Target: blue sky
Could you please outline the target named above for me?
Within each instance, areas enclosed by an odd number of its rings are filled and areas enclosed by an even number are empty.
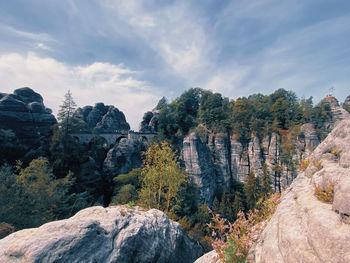
[[[62,0],[58,1],[36,0],[0,1],[0,72],[1,92],[10,92],[19,87],[28,86],[43,95],[45,104],[56,112],[66,91],[70,89],[78,106],[92,105],[99,101],[114,105],[124,112],[133,129],[137,128],[144,112],[153,108],[163,95],[172,100],[190,87],[199,87],[212,90],[232,99],[256,93],[269,94],[280,88],[295,91],[299,97],[313,96],[315,104],[327,94],[332,86],[336,89],[333,93],[341,103],[350,92],[350,2],[346,0],[248,0],[236,1],[206,0],[202,1],[118,0]]]

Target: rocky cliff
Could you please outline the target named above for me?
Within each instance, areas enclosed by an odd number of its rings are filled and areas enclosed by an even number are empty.
[[[172,221],[161,211],[154,209],[146,211],[138,207],[131,209],[123,206],[105,208],[101,207],[93,207],[85,209],[68,219],[45,224],[38,228],[24,230],[13,233],[0,241],[0,262],[14,263],[25,262],[90,262],[109,263],[116,262],[120,263],[129,262],[155,262],[174,263],[179,262],[190,263],[203,254],[202,248],[185,234],[178,223]]]
[[[144,114],[143,119],[139,126],[139,131],[143,133],[153,133],[157,132],[158,128],[158,121],[159,111],[155,110],[153,110],[148,112],[147,112]]]
[[[222,133],[216,134],[207,134],[207,138],[202,138],[194,133],[192,133],[183,140],[182,157],[183,162],[187,173],[192,177],[201,194],[201,200],[206,203],[211,204],[216,193],[222,192],[225,187],[229,188],[233,180],[245,182],[251,170],[258,176],[263,175],[263,165],[266,164],[272,179],[274,175],[274,168],[276,164],[280,165],[282,168],[280,180],[281,187],[288,185],[296,175],[296,171],[282,163],[280,156],[282,137],[279,133],[273,133],[261,140],[253,133],[250,141],[246,146],[238,141],[236,135],[230,136]],[[300,128],[304,136],[299,136],[295,142],[295,151],[293,159],[298,160],[305,158],[315,149],[319,142],[312,124],[305,124]]]
[[[263,232],[252,255],[251,262],[286,262],[350,262],[350,222],[349,218],[350,212],[349,200],[350,186],[350,120],[341,121],[322,143],[317,147],[310,157],[312,161],[307,169],[299,175],[284,193],[281,202],[272,218]],[[330,184],[335,184],[334,191],[334,200],[331,204],[320,201],[315,195],[315,188],[318,187],[325,190]]]
[[[307,159],[320,142],[313,124],[307,123],[289,131],[282,130],[274,132],[260,139],[256,134],[252,134],[249,142],[243,144],[238,140],[238,136],[221,133],[214,134],[201,125],[199,127],[200,133],[192,133],[184,138],[181,159],[182,159],[186,170],[197,186],[201,195],[201,202],[211,204],[216,193],[220,193],[225,187],[229,187],[233,179],[245,182],[251,170],[257,176],[263,175],[263,165],[265,164],[273,182],[272,188],[277,191],[290,184],[297,175],[297,164],[303,159]],[[328,96],[325,100],[330,104],[332,113],[332,121],[326,124],[329,129],[333,128],[336,123],[344,119],[350,118],[350,114],[339,106],[338,102],[334,97]]]
[[[291,185],[285,191],[282,196],[282,200],[267,226],[261,235],[257,243],[250,252],[247,262],[254,263],[278,263],[301,262],[305,263],[322,262],[350,262],[350,207],[349,203],[350,197],[350,119],[339,122],[337,126],[309,157],[310,163],[306,170],[298,175]],[[334,184],[334,199],[327,204],[315,196],[316,188],[326,190],[330,184]],[[217,263],[217,253],[213,251],[204,255],[194,262],[198,263]]]
[[[129,125],[126,121],[125,116],[123,113],[113,106],[109,105],[104,105],[104,103],[96,103],[95,106],[86,106],[82,108],[78,108],[74,114],[79,117],[87,124],[87,128],[89,132],[106,133],[112,133],[118,131],[126,131],[130,129]]]
[[[32,151],[46,144],[46,142],[52,134],[52,126],[57,123],[57,122],[51,110],[45,107],[42,96],[28,87],[17,89],[11,94],[0,93],[0,129],[11,130],[15,133],[20,142],[29,146]],[[36,151],[40,153],[40,150]]]
[[[103,165],[104,172],[110,176],[110,180],[115,176],[119,174],[125,174],[129,172],[133,169],[141,166],[141,152],[145,150],[144,146],[140,140],[136,140],[132,139],[122,138],[113,148],[109,150],[105,159]]]

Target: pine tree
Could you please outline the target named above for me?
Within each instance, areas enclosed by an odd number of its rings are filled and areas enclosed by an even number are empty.
[[[72,118],[74,112],[76,108],[76,104],[73,99],[72,94],[69,89],[68,91],[65,95],[65,98],[62,105],[60,107],[58,114],[58,119],[60,122],[61,127],[64,129],[64,133],[66,136],[69,132]]]
[[[252,171],[251,170],[248,176],[248,180],[246,184],[245,183],[245,188],[246,192],[248,209],[252,209],[255,208],[256,204],[260,197],[261,193],[261,188],[259,180],[259,178],[255,176],[254,172]]]
[[[272,189],[271,184],[272,184],[269,172],[268,173],[268,168],[265,162],[262,169],[263,171],[263,175],[261,179],[261,193],[264,198],[266,198],[271,192],[272,194]]]
[[[216,195],[213,201],[212,208],[212,209],[214,213],[219,213],[220,211],[220,203],[218,198],[217,197]]]

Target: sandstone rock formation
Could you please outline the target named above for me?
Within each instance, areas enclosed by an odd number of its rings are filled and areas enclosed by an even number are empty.
[[[215,194],[221,193],[225,187],[228,188],[234,180],[245,182],[251,170],[258,176],[262,176],[262,168],[265,163],[272,177],[274,173],[272,168],[277,164],[281,165],[283,169],[280,181],[282,188],[290,183],[297,173],[287,169],[281,162],[280,158],[281,146],[281,136],[277,133],[273,133],[260,141],[256,135],[252,134],[250,141],[246,146],[237,140],[237,135],[232,135],[230,139],[228,135],[221,133],[215,134],[208,132],[207,139],[201,139],[197,134],[193,133],[184,138],[181,158],[184,164],[186,170],[197,186],[201,195],[201,202],[211,204]],[[300,128],[304,135],[294,142],[296,146],[296,155],[291,157],[298,161],[302,158],[306,158],[316,147],[319,143],[315,130],[312,124],[305,124]]]
[[[158,120],[159,112],[156,110],[152,110],[154,111],[149,111],[144,114],[142,122],[140,124],[139,128],[139,132],[146,133],[153,133],[157,132],[158,128]]]
[[[24,230],[13,233],[0,241],[0,262],[14,263],[25,262],[92,262],[105,263],[144,262],[166,262],[173,263],[178,262],[191,263],[203,254],[201,246],[193,241],[184,233],[179,224],[170,220],[163,212],[153,209],[145,211],[140,208],[130,209],[123,206],[105,208],[101,207],[93,207],[85,209],[68,219],[45,224],[38,228]]]
[[[141,141],[132,139],[122,138],[113,148],[109,150],[103,164],[104,171],[108,174],[113,177],[119,174],[125,174],[129,172],[133,169],[141,166],[141,153],[144,149]]]
[[[26,87],[15,90],[13,94],[9,94],[1,93],[0,100],[0,129],[9,129],[13,130],[21,142],[36,147],[40,146],[40,141],[51,136],[52,134],[52,126],[57,123],[56,118],[52,115],[52,111],[44,106],[41,95]]]
[[[329,95],[322,101],[325,101],[329,103],[331,108],[332,114],[332,120],[328,123],[326,128],[331,129],[333,129],[335,126],[337,121],[338,121],[349,118],[350,116],[350,114],[343,108],[339,106],[339,104],[338,100],[334,97],[330,95]]]
[[[251,262],[287,263],[292,262],[350,262],[350,229],[349,220],[350,210],[349,201],[350,179],[350,120],[342,120],[310,156],[311,163],[305,172],[300,173],[283,195],[282,200],[272,218],[263,232],[252,254]],[[324,203],[315,197],[315,185],[324,189],[331,183],[335,183],[333,204]]]
[[[104,103],[96,103],[94,107],[90,106],[86,106],[82,108],[78,108],[75,113],[77,117],[78,115],[87,125],[89,132],[108,133],[118,131],[126,131],[130,129],[129,125],[126,121],[125,117],[123,113],[113,106],[109,105],[104,105]]]
[[[194,263],[222,263],[222,261],[217,258],[217,254],[214,250],[212,251],[211,251],[205,254],[196,260]]]
[[[211,204],[214,197],[215,192],[216,188],[216,180],[213,163],[213,159],[210,151],[206,144],[202,141],[198,135],[194,133],[190,133],[183,141],[182,155],[182,159],[185,165],[185,169],[188,174],[198,188],[200,195],[200,203],[206,203]]]

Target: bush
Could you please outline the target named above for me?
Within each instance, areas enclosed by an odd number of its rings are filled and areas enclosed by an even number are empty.
[[[211,211],[214,220],[208,225],[212,230],[213,243],[212,243],[213,247],[217,253],[219,258],[225,262],[245,262],[247,256],[249,251],[258,238],[270,219],[280,201],[280,194],[272,194],[267,200],[262,203],[258,203],[258,209],[252,210],[246,215],[241,211],[237,214],[238,218],[233,224],[223,218],[221,218],[219,214],[214,215]]]
[[[325,187],[323,187],[320,185],[315,183],[315,182],[313,183],[315,190],[315,195],[317,198],[317,199],[326,203],[332,204],[334,199],[334,188],[338,182],[331,180],[330,179]]]
[[[0,225],[0,239],[1,239],[14,232],[15,228],[11,225],[4,222],[1,222]]]
[[[301,171],[305,171],[308,166],[309,166],[310,162],[310,161],[311,160],[307,159],[302,158],[298,166],[296,167]]]
[[[122,186],[117,195],[112,200],[111,205],[122,204],[126,204],[130,202],[135,201],[137,198],[137,193],[135,188],[136,187],[130,184],[125,184],[127,185]]]

